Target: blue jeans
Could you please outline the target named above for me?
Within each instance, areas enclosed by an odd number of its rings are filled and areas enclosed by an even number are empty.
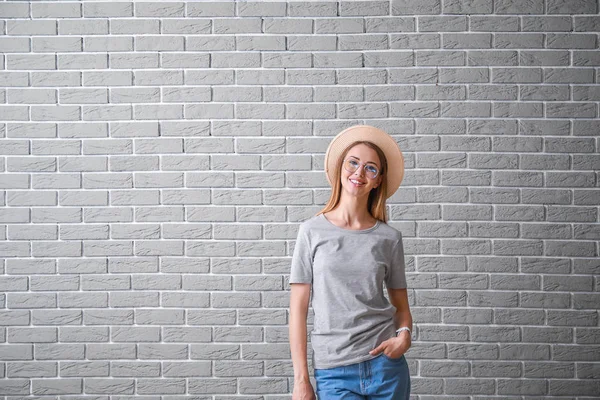
[[[399,358],[393,359],[382,353],[376,358],[350,365],[325,369],[315,369],[316,393],[319,400],[408,400],[410,396],[410,378],[408,366],[404,355]]]

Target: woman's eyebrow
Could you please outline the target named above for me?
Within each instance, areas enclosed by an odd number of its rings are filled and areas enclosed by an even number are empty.
[[[360,158],[359,158],[355,156],[350,156],[348,157],[354,158],[360,161]],[[378,165],[374,162],[370,161],[366,162],[369,163],[376,165],[374,166],[376,166]]]

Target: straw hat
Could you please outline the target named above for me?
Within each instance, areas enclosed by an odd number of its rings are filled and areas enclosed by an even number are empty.
[[[343,130],[334,137],[328,146],[325,157],[325,172],[330,185],[333,185],[332,178],[335,168],[344,149],[353,142],[362,140],[369,141],[377,145],[385,154],[387,161],[387,169],[384,173],[384,176],[387,180],[387,192],[385,196],[387,199],[394,194],[400,185],[404,175],[404,159],[401,151],[395,140],[388,134],[382,130],[368,125],[355,125]]]

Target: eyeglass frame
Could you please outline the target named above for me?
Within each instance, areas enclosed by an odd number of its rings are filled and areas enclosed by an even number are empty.
[[[374,166],[377,170],[377,172],[373,178],[368,177],[371,179],[375,179],[380,175],[381,171],[379,167],[375,164],[371,162],[363,163],[360,162],[356,157],[352,156],[348,156],[342,160],[342,165],[346,171],[353,173],[357,171],[362,167],[364,170],[364,167],[368,164],[374,165]],[[345,165],[346,161],[350,159],[350,158],[354,158],[357,163],[359,164],[357,168],[353,171],[346,169],[344,165]],[[365,176],[367,176],[366,169],[365,171]]]

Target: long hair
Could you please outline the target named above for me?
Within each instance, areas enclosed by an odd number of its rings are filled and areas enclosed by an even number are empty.
[[[367,204],[368,211],[373,217],[387,223],[386,201],[387,185],[387,160],[383,151],[376,145],[369,141],[355,141],[347,146],[338,158],[332,177],[332,189],[330,197],[324,208],[315,215],[317,215],[328,212],[334,209],[338,206],[341,196],[342,187],[341,182],[342,165],[347,153],[354,146],[360,144],[364,144],[376,151],[381,162],[380,174],[383,178],[380,185],[376,188],[370,191]]]

